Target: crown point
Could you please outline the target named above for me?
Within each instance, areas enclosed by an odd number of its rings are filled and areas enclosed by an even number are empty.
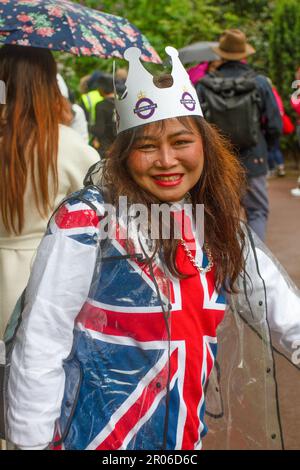
[[[172,72],[173,84],[164,88],[157,87],[153,76],[143,65],[141,59],[142,55],[140,50],[135,47],[131,47],[126,50],[123,57],[129,62],[129,68],[126,83],[126,93],[120,99],[116,96],[115,103],[117,114],[117,130],[118,134],[123,131],[129,129],[145,124],[174,117],[195,115],[193,116],[203,116],[201,109],[195,90],[190,82],[189,77],[180,60],[178,52],[175,48],[168,46],[165,51],[172,61]]]
[[[141,57],[142,53],[142,52],[139,48],[135,47],[131,47],[127,49],[126,49],[124,53],[124,58],[128,61],[130,62],[132,60],[137,60]]]
[[[178,50],[171,46],[167,46],[165,49],[166,52],[169,56],[174,57],[179,57],[179,53]]]

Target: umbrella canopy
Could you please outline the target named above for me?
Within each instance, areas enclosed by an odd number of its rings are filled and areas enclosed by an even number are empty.
[[[135,46],[142,50],[142,59],[149,62],[162,63],[158,55],[144,35],[124,18],[104,13],[67,0],[0,0],[0,44],[11,44],[45,48],[53,50],[64,51],[80,56],[96,56],[104,58],[115,57],[123,58],[123,53],[128,47]]]
[[[220,59],[220,58],[212,49],[212,47],[218,46],[219,42],[212,42],[202,41],[187,46],[179,50],[179,57],[183,64],[194,62],[204,62],[208,61],[208,62]]]

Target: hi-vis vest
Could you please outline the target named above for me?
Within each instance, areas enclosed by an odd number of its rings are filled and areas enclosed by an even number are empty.
[[[83,103],[86,110],[89,114],[89,125],[93,125],[95,123],[96,117],[96,105],[103,100],[103,98],[98,90],[93,90],[81,96],[82,100]]]

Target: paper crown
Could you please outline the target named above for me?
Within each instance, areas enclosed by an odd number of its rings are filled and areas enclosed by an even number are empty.
[[[189,115],[196,116],[203,116],[196,91],[190,81],[189,77],[178,56],[178,51],[174,48],[169,46],[165,48],[166,53],[172,58],[172,70],[173,86],[166,88],[159,88],[154,84],[153,77],[144,67],[140,61],[140,57],[142,53],[137,47],[131,47],[125,51],[124,57],[129,63],[129,67],[128,76],[126,82],[126,94],[124,98],[120,99],[116,96],[115,101],[117,128],[117,133],[138,126],[164,119]]]

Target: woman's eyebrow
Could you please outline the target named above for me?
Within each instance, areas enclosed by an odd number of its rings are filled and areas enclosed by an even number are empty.
[[[166,137],[171,138],[177,137],[183,135],[195,135],[195,133],[187,129],[185,130],[181,130],[172,134],[170,134]],[[140,141],[150,140],[151,141],[155,141],[159,140],[160,136],[149,135],[145,135],[143,136],[137,137],[135,140],[135,142]]]
[[[157,136],[146,135],[138,137],[135,138],[135,142],[140,141],[148,140],[155,141],[156,141],[160,138]]]
[[[195,135],[195,133],[187,129],[185,129],[169,135],[168,137],[175,137],[183,135]]]

